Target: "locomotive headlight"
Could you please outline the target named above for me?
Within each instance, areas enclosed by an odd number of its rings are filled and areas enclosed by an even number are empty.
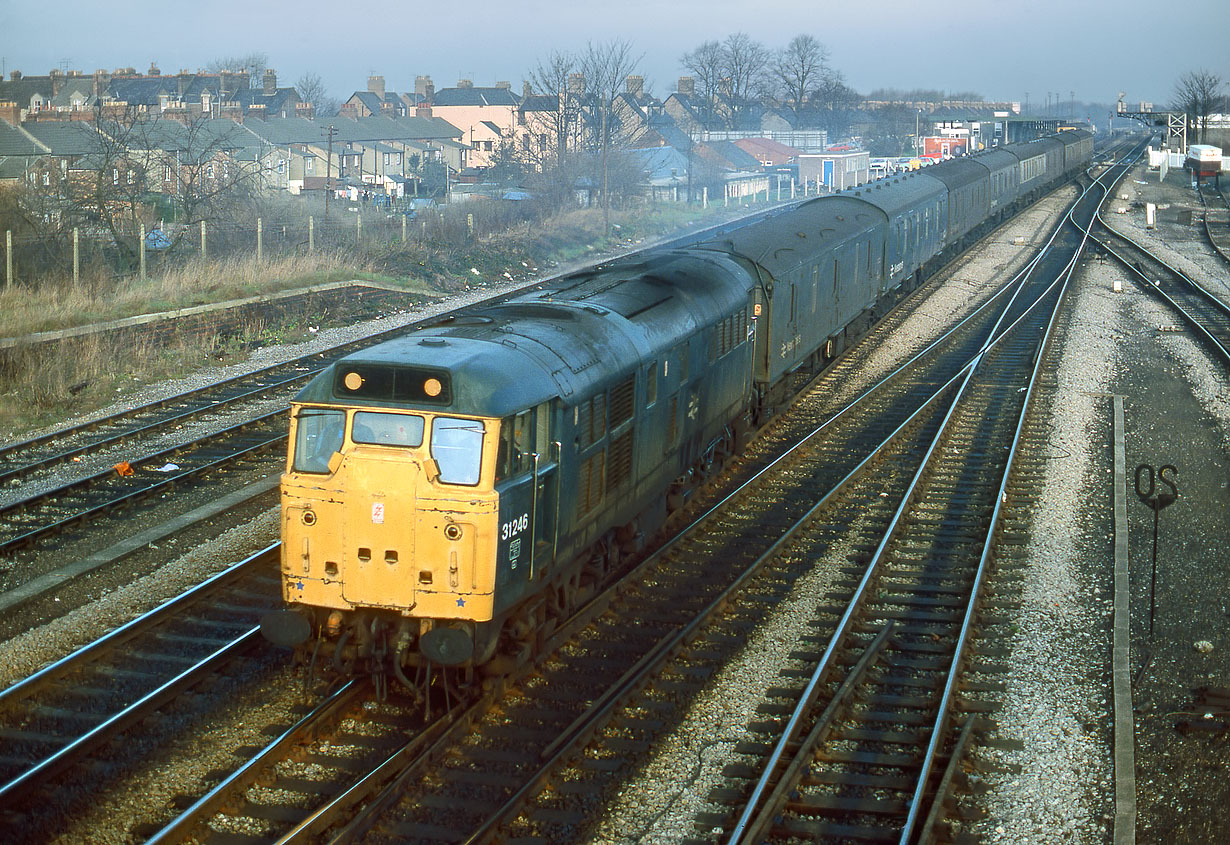
[[[315,524],[317,520],[315,513],[309,509],[305,509],[301,515],[301,520],[304,525],[311,526]]]
[[[425,394],[430,397],[435,397],[439,396],[443,388],[441,381],[435,378],[429,378],[424,382],[423,389]]]
[[[356,391],[363,385],[364,381],[363,377],[358,372],[348,372],[344,378],[344,384],[347,389],[352,391]]]
[[[456,541],[460,539],[463,532],[461,526],[455,523],[450,523],[445,526],[444,533],[447,539],[452,541]]]

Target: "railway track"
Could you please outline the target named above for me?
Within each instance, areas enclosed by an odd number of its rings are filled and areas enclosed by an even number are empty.
[[[127,509],[142,501],[170,492],[184,485],[224,479],[227,473],[257,461],[273,474],[281,470],[285,449],[285,412],[277,411],[215,431],[205,438],[147,454],[134,463],[125,462],[125,471],[115,468],[106,469],[11,502],[0,509],[0,556],[5,556],[52,536],[85,529],[90,521]]]
[[[888,411],[853,406],[777,460],[755,471],[755,458],[745,463],[753,477],[615,587],[599,596],[553,638],[533,672],[515,680],[508,696],[489,691],[453,717],[454,726],[445,730],[439,721],[410,739],[365,778],[355,778],[346,790],[336,772],[353,767],[309,751],[310,758],[326,767],[315,779],[285,775],[284,765],[265,758],[236,779],[230,798],[217,794],[164,830],[154,841],[178,841],[188,834],[203,841],[223,840],[239,831],[263,841],[318,836],[339,819],[338,804],[358,805],[384,782],[387,786],[341,835],[357,836],[374,824],[377,810],[398,816],[379,825],[391,838],[444,841],[485,837],[527,824],[541,825],[542,812],[533,821],[517,820],[545,783],[630,700],[636,699],[640,727],[653,726],[676,694],[687,697],[713,670],[697,667],[696,649],[686,648],[713,619],[729,615],[724,609],[742,601],[749,605],[734,626],[747,631],[807,567],[787,567],[753,581],[787,536],[801,527],[818,503],[828,503],[858,464],[867,444],[903,427],[919,405],[897,398],[887,400]],[[580,767],[598,775],[618,766],[619,756],[643,750],[643,742],[606,740],[607,755],[583,755]],[[948,412],[937,399],[925,405],[929,419],[908,424],[935,432]],[[935,381],[947,381],[937,395],[949,396],[961,382],[930,372],[919,380],[936,397]],[[1021,294],[1002,307],[998,320],[1011,320],[1026,310],[1027,295]],[[727,655],[742,642],[741,636],[727,634],[704,657]],[[266,791],[253,787],[257,768],[275,766],[274,787]],[[669,672],[665,680],[656,672],[687,649],[691,668]],[[544,810],[549,824],[576,825],[576,811]],[[336,793],[313,811],[304,796]],[[859,508],[842,508],[828,523],[854,518]],[[909,395],[925,388],[915,385],[896,389]],[[998,398],[1018,396],[1015,384]],[[699,561],[708,577],[695,579]],[[884,507],[877,492],[870,505]],[[327,739],[330,750],[343,744]],[[751,590],[758,600],[741,597]]]
[[[276,546],[238,563],[205,582],[0,692],[0,809],[0,817],[41,802],[56,806],[54,778],[91,762],[98,770],[102,749],[120,747],[119,737],[170,705],[182,706],[186,692],[234,667],[236,661],[247,658],[266,659],[267,648],[259,636],[259,617],[280,602]]]
[[[1131,238],[1114,230],[1099,216],[1097,229],[1101,249],[1117,261],[1148,290],[1167,303],[1179,314],[1185,325],[1203,339],[1224,360],[1230,361],[1230,306],[1179,270],[1168,263]],[[1165,331],[1171,327],[1158,327]]]
[[[1219,187],[1198,186],[1197,191],[1205,210],[1203,224],[1206,237],[1214,250],[1226,264],[1230,264],[1230,201]],[[1214,194],[1217,199],[1206,198],[1206,191]]]

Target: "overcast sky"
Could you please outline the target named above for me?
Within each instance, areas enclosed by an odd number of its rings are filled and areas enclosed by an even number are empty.
[[[606,0],[526,0],[417,3],[303,0],[274,4],[256,0],[200,0],[193,5],[128,1],[62,0],[51,5],[27,0],[0,0],[0,57],[6,73],[46,74],[53,67],[84,70],[133,66],[143,73],[155,61],[164,74],[202,68],[215,58],[265,52],[282,85],[292,84],[305,70],[320,73],[334,97],[365,89],[368,73],[383,74],[388,90],[412,90],[416,74],[428,74],[440,89],[468,77],[481,86],[508,79],[517,91],[537,60],[550,52],[621,37],[633,43],[652,92],[662,97],[675,89],[681,54],[704,41],[742,31],[774,49],[797,33],[810,33],[830,47],[832,62],[859,93],[882,87],[975,91],[992,100],[1025,100],[1038,109],[1051,91],[1059,97],[1110,103],[1124,90],[1127,102],[1168,102],[1179,74],[1202,67],[1230,80],[1230,0],[1189,0],[1164,5],[1153,0],[990,0],[945,4],[898,0],[871,2],[820,0]]]

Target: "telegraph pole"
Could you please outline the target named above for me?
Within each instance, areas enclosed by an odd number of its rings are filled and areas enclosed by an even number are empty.
[[[328,151],[327,155],[326,172],[325,217],[328,218],[329,208],[329,202],[331,190],[331,173],[332,147],[333,139],[337,131],[334,125],[330,124],[328,128],[322,131],[326,134],[328,141]]]

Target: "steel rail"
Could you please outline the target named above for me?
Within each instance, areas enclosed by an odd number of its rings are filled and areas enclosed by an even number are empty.
[[[221,809],[232,792],[254,780],[258,774],[257,770],[275,757],[281,756],[304,736],[327,720],[338,714],[340,710],[356,701],[368,688],[367,680],[350,680],[336,690],[293,725],[272,741],[162,829],[146,840],[146,845],[160,845],[189,838],[198,823]]]
[[[115,508],[121,504],[143,498],[187,480],[194,479],[206,472],[264,451],[287,440],[284,431],[271,436],[264,436],[238,450],[210,459],[188,470],[167,474],[153,483],[115,495],[103,494],[103,501],[72,512],[68,515],[12,535],[0,541],[0,555],[29,544],[38,539],[70,525]],[[0,517],[10,518],[61,497],[83,494],[115,476],[116,470],[111,468],[84,478],[63,487],[14,502],[0,509]],[[199,443],[181,444],[149,455],[138,463],[152,464],[189,453],[197,445],[196,454],[207,454],[210,448]],[[239,437],[246,429],[272,422],[284,415],[285,411],[276,411],[224,429],[211,436],[211,440],[228,436]]]
[[[15,799],[81,760],[131,726],[159,709],[232,658],[260,642],[259,627],[254,625],[112,714],[0,785],[0,802]],[[95,666],[102,655],[117,651],[134,638],[148,633],[181,615],[187,607],[232,584],[269,561],[279,547],[273,545],[250,556],[39,671],[0,691],[0,710],[15,707],[27,698],[72,672]]]
[[[118,646],[169,618],[180,613],[182,608],[196,601],[203,595],[235,581],[256,565],[273,560],[280,554],[280,543],[273,543],[149,611],[135,618],[70,654],[0,691],[0,709],[27,695],[46,682],[63,675],[97,659],[99,655]]]
[[[1190,304],[1186,305],[1151,278],[1129,258],[1118,251],[1106,240],[1090,235],[1102,248],[1113,257],[1130,273],[1135,275],[1145,286],[1177,312],[1187,324],[1208,343],[1213,346],[1224,360],[1230,361],[1230,306],[1185,274],[1127,235],[1112,229],[1099,215],[1098,222],[1111,237],[1126,242],[1150,260],[1155,262],[1176,279],[1181,287],[1190,288],[1191,296]],[[1227,333],[1221,339],[1210,330],[1203,319],[1191,309],[1191,304],[1197,304],[1207,308],[1226,325]]]
[[[908,845],[913,837],[930,779],[930,772],[939,753],[940,744],[946,737],[946,727],[955,697],[955,688],[969,643],[979,600],[993,553],[1011,476],[1024,435],[1025,424],[1034,399],[1046,351],[1052,341],[1055,326],[1073,274],[1089,240],[1088,229],[1076,222],[1074,213],[1067,217],[1084,235],[1064,273],[1061,286],[1041,340],[1028,383],[1004,466],[966,609],[933,726],[905,823],[899,841],[900,845]],[[1113,189],[1128,171],[1126,165],[1111,185],[1103,185],[1104,194],[1095,213],[1096,217]],[[1106,174],[1101,174],[1095,184],[1100,183]]]
[[[747,841],[756,834],[752,832],[753,821],[789,743],[798,730],[822,679],[832,667],[842,643],[851,630],[858,612],[871,589],[890,543],[907,513],[923,477],[946,432],[975,372],[987,352],[1010,334],[1056,285],[1053,281],[1014,321],[1004,328],[1017,294],[1004,306],[997,324],[989,334],[982,350],[967,367],[957,395],[951,403],[938,432],[934,436],[865,570],[853,596],[844,611],[818,663],[816,671],[810,679],[783,730],[727,841],[732,845]],[[1075,265],[1079,251],[1079,245],[1060,275],[1069,274]],[[919,783],[925,786],[927,780],[924,776]],[[1070,219],[1074,211],[1070,211],[1065,219]],[[1082,198],[1090,192],[1088,188]]]
[[[38,471],[93,452],[131,440],[218,410],[223,407],[248,400],[259,399],[265,394],[310,378],[326,367],[326,362],[308,372],[248,389],[240,393],[190,408],[136,427],[109,434],[85,444],[59,451],[45,458],[0,468],[0,486]],[[173,404],[181,404],[192,397],[216,391],[218,387],[256,380],[250,376],[239,376],[213,385],[106,417],[73,429],[64,429],[0,449],[0,461],[7,455],[35,449],[46,444],[132,417],[138,417],[157,408]],[[264,373],[285,367],[275,366],[259,372]]]

